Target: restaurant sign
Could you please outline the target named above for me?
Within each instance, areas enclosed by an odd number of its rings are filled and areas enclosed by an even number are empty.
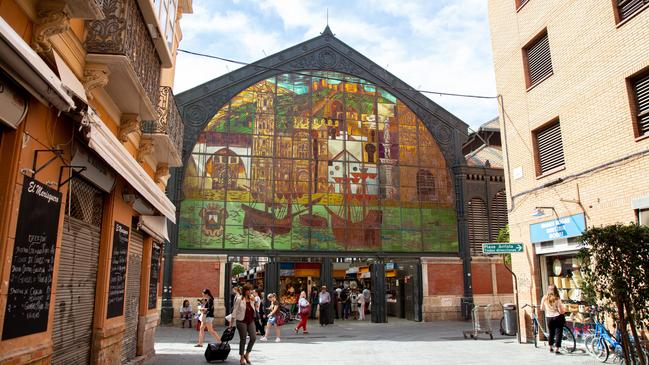
[[[583,213],[567,216],[552,220],[530,225],[530,237],[532,243],[551,241],[558,239],[580,236],[585,229],[585,218]]]

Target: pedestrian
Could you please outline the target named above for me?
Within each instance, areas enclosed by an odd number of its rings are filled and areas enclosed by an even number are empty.
[[[180,311],[181,327],[184,328],[185,322],[189,321],[188,325],[188,329],[192,327],[192,322],[193,312],[192,307],[189,301],[190,300],[185,299],[180,309]]]
[[[329,321],[329,305],[331,301],[331,297],[328,291],[326,286],[322,286],[319,295],[319,300],[318,298],[320,309],[319,318],[319,322],[321,326],[327,325]]]
[[[357,290],[355,289],[351,291],[350,298],[351,312],[353,315],[353,319],[356,320],[358,319],[358,299],[359,295]]]
[[[239,346],[240,364],[251,364],[249,357],[251,351],[256,340],[256,336],[254,319],[255,315],[255,303],[252,289],[249,285],[245,285],[241,291],[242,294],[235,297],[233,308],[231,315],[231,320],[236,324],[236,328],[240,339]],[[248,343],[246,348],[246,338],[248,337]]]
[[[302,291],[300,295],[300,299],[298,301],[298,313],[300,317],[300,321],[298,325],[294,330],[296,334],[298,333],[300,328],[302,328],[304,334],[308,334],[307,328],[307,324],[308,316],[310,312],[310,304],[307,299],[306,291]]]
[[[261,335],[265,335],[264,324],[262,324],[262,318],[263,310],[265,307],[261,295],[261,291],[258,289],[254,289],[253,292],[255,307],[255,316],[254,320],[255,324],[256,332]]]
[[[335,314],[335,319],[339,319],[342,318],[342,303],[340,297],[342,290],[342,285],[334,290],[334,294]]]
[[[268,309],[268,319],[267,324],[265,330],[266,335],[260,338],[261,341],[267,341],[267,335],[269,334],[270,328],[274,326],[275,328],[276,339],[275,342],[280,342],[280,318],[279,318],[281,314],[279,309],[280,309],[279,303],[277,301],[277,297],[273,292],[268,295],[268,300],[270,301],[270,305]]]
[[[554,352],[561,355],[560,350],[563,333],[563,327],[565,323],[565,309],[560,298],[559,293],[555,285],[548,285],[547,294],[542,299],[540,309],[545,312],[545,315],[548,325],[549,332],[548,343],[550,347],[550,352]],[[556,351],[552,349],[553,345],[555,346]]]
[[[311,310],[309,318],[312,319],[316,319],[317,310],[318,306],[318,292],[317,288],[313,285],[311,292],[310,298],[311,306]]]
[[[363,320],[365,320],[365,297],[362,293],[358,295],[357,300],[358,319],[362,321]]]
[[[202,347],[204,342],[205,330],[206,330],[215,338],[217,342],[220,342],[220,338],[217,332],[213,329],[214,311],[214,298],[211,293],[209,289],[204,289],[202,292],[204,299],[206,299],[205,306],[201,309],[204,314],[201,324],[199,332],[198,343],[195,347]]]
[[[344,288],[343,288],[340,293],[340,300],[342,307],[342,320],[346,320],[349,319],[351,306],[350,305],[351,301],[350,300],[350,294],[348,289]]]
[[[203,307],[204,309],[205,304],[205,300],[203,299],[198,299],[197,304],[197,311],[195,315],[196,323],[196,330],[199,331],[202,323],[205,316],[205,314],[202,310]]]
[[[369,312],[371,297],[371,293],[369,289],[370,288],[365,287],[362,292],[363,295],[365,300],[365,306],[366,308],[365,313],[367,313]]]

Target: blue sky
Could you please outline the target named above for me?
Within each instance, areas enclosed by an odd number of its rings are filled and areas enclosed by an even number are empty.
[[[372,0],[357,1],[283,0],[193,0],[194,14],[185,14],[181,20],[183,36],[180,48],[247,62],[252,62],[319,35],[326,25],[326,12],[329,11],[329,25],[338,38],[417,89],[466,94],[491,95],[496,94],[487,16],[487,2],[483,0]],[[241,66],[212,59],[178,53],[174,91],[178,93],[236,69]],[[497,101],[425,94],[431,99],[457,116],[474,128],[497,115]]]

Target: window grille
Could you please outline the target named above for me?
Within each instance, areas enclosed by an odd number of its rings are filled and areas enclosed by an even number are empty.
[[[619,20],[622,21],[628,18],[643,9],[647,5],[649,4],[649,0],[617,0],[617,7],[619,16]]]
[[[634,78],[631,82],[634,94],[636,105],[636,112],[638,127],[638,132],[639,136],[649,134],[649,72],[639,77]]]
[[[547,172],[563,166],[564,164],[564,154],[562,144],[560,124],[558,120],[557,122],[536,133],[536,142],[538,162],[538,173],[541,175]]]
[[[78,178],[75,178],[70,181],[70,202],[66,206],[66,214],[72,217],[94,226],[100,227],[102,222],[103,208],[103,193],[92,185]]]
[[[528,78],[528,87],[529,87],[538,83],[553,73],[549,41],[547,32],[532,44],[527,46],[524,50],[526,55]]]

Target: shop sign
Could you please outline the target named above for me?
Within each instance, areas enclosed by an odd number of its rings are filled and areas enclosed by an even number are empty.
[[[72,166],[82,166],[86,168],[80,174],[105,192],[109,193],[113,190],[115,183],[115,174],[111,168],[103,161],[98,157],[90,152],[82,146],[77,144],[71,163]]]
[[[46,331],[48,327],[48,323],[53,274],[61,203],[61,193],[29,177],[24,176],[13,251],[2,335],[3,340],[14,338]]]
[[[395,264],[394,262],[390,262],[385,264],[385,270],[394,270],[395,268]]]
[[[294,276],[294,270],[280,270],[280,276],[285,277],[289,277]]]
[[[159,278],[160,268],[161,246],[155,243],[152,246],[151,262],[150,273],[149,288],[148,293],[148,309],[152,309],[156,308],[157,302],[157,291]]]
[[[107,318],[111,318],[123,315],[124,301],[125,283],[127,266],[129,233],[129,227],[115,221],[114,230],[109,284],[108,303]]]
[[[523,243],[486,243],[482,245],[482,249],[483,253],[488,254],[495,254],[514,253],[518,253],[523,252],[524,248]]]
[[[531,242],[535,243],[542,242],[551,241],[559,239],[580,236],[585,229],[585,222],[584,213],[573,215],[535,224],[530,225],[530,234]]]

